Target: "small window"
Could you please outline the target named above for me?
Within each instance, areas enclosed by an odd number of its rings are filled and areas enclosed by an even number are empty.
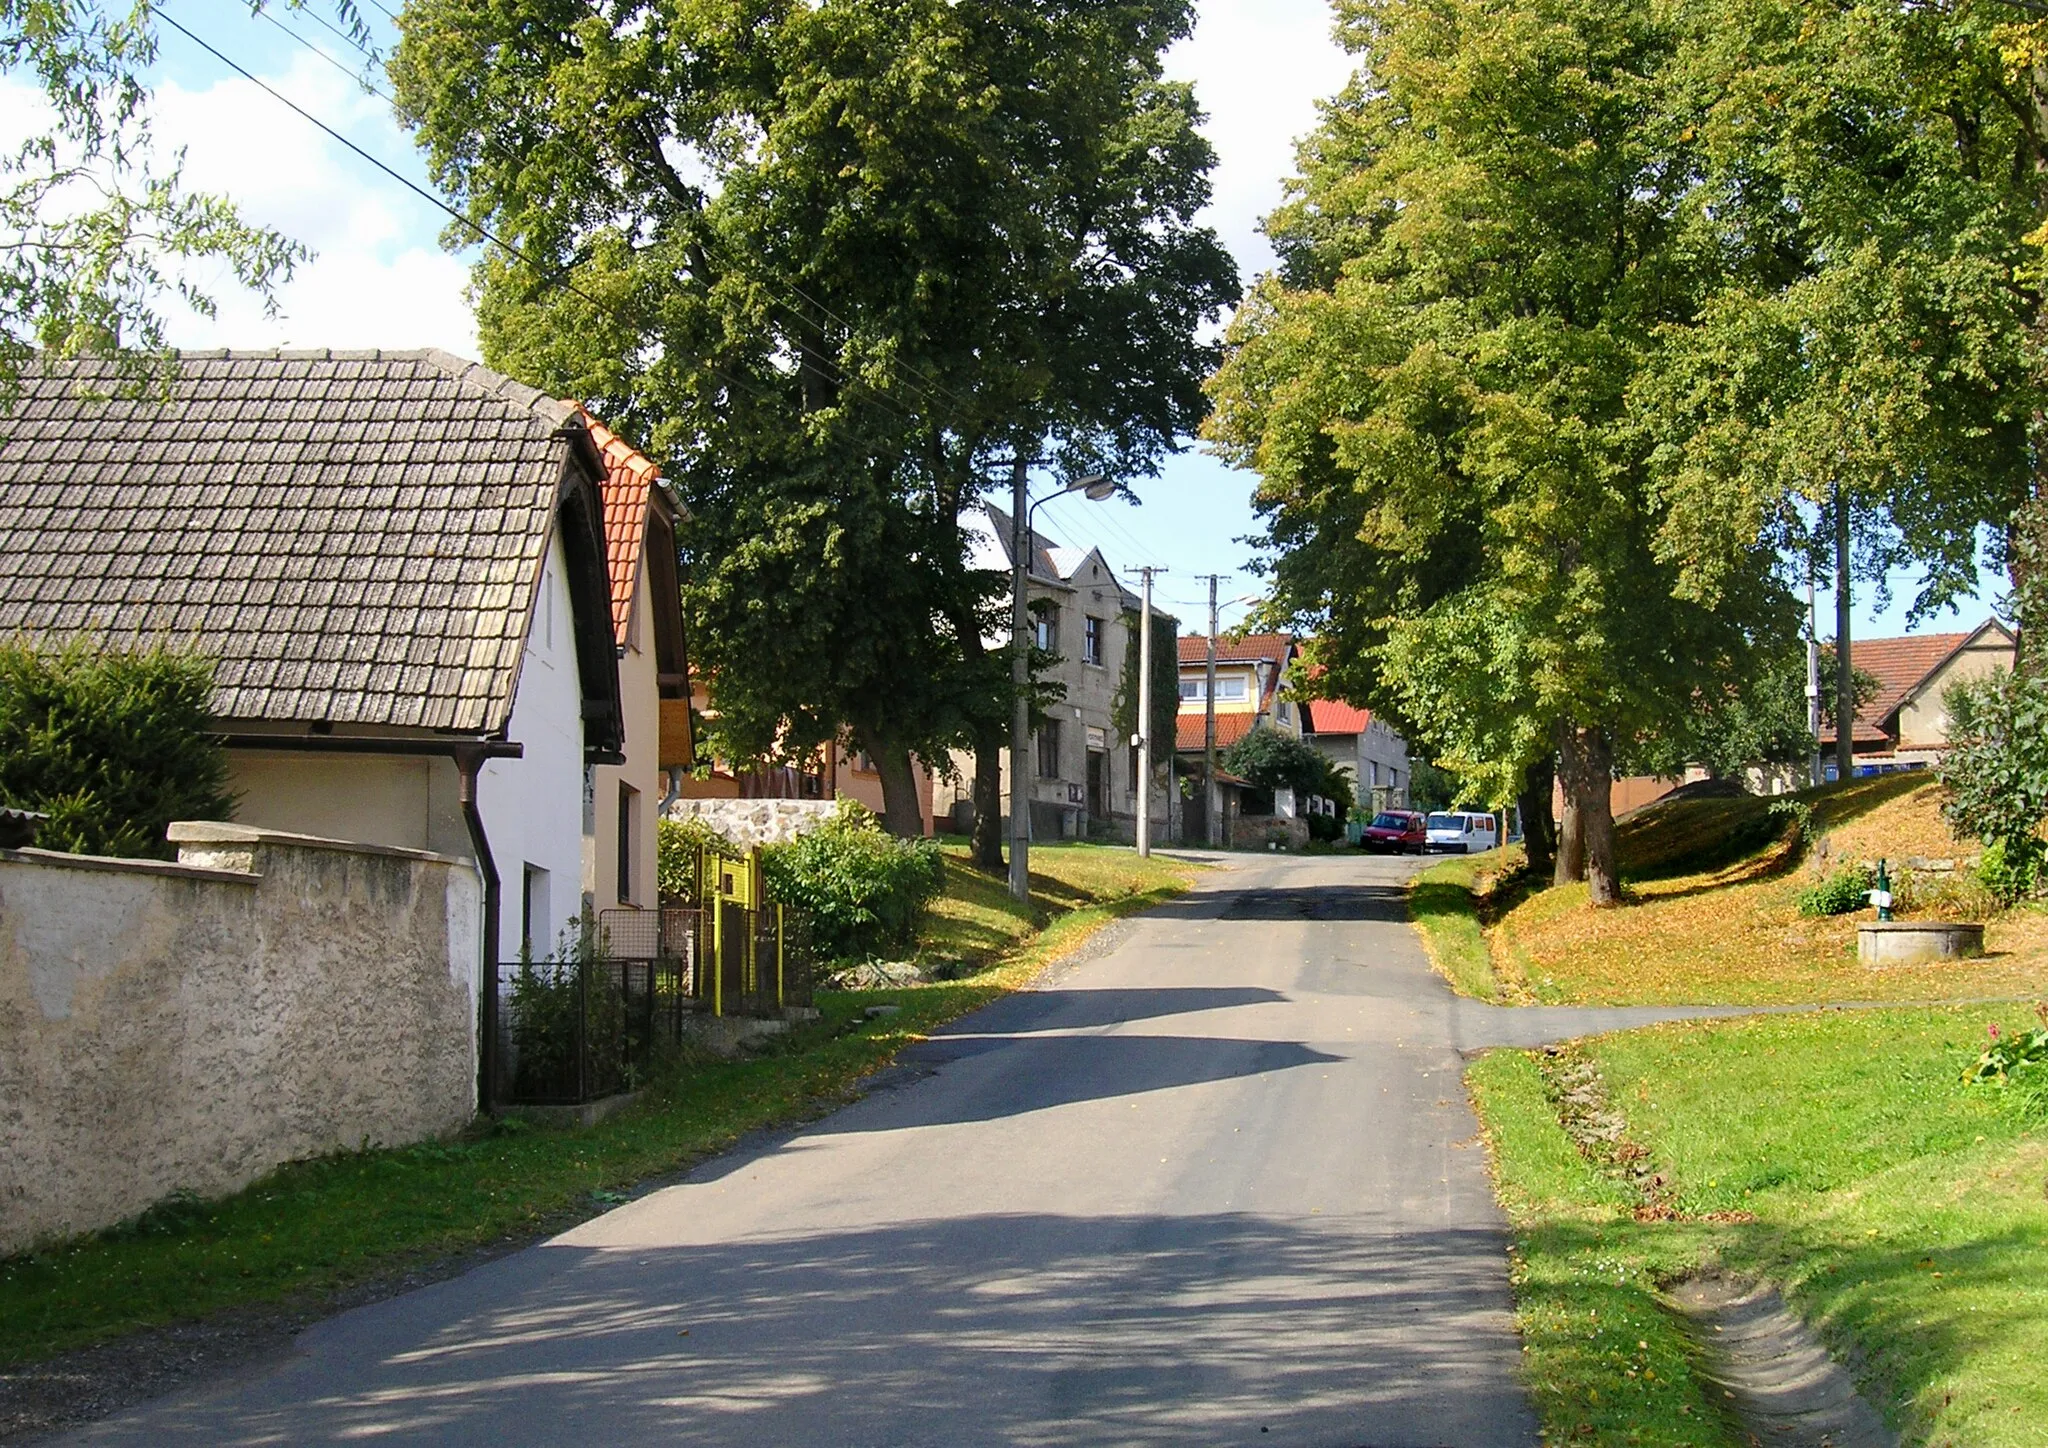
[[[1039,778],[1060,778],[1060,725],[1058,721],[1048,721],[1040,729],[1037,736],[1037,767]]]
[[[634,903],[635,844],[638,834],[639,791],[621,781],[619,786],[617,856],[618,861],[617,900],[623,904]]]
[[[1103,661],[1102,636],[1103,630],[1103,620],[1094,616],[1086,616],[1084,623],[1083,661],[1088,664],[1101,665]]]
[[[1291,705],[1285,701],[1281,701],[1276,706],[1278,719],[1282,724],[1291,722]]]
[[[524,866],[521,901],[521,938],[522,954],[528,958],[545,958],[548,952],[549,914],[549,870],[528,863]]]
[[[1201,701],[1204,697],[1204,682],[1200,680],[1182,680],[1179,685],[1180,698],[1184,701]]]
[[[1057,650],[1058,633],[1056,616],[1048,612],[1039,612],[1034,616],[1033,629],[1034,646],[1045,653]]]
[[[1217,699],[1227,701],[1242,701],[1247,697],[1246,682],[1242,676],[1229,676],[1219,678],[1217,682]]]

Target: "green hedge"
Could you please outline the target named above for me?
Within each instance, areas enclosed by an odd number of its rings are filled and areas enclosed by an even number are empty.
[[[121,650],[82,640],[54,652],[20,638],[0,642],[0,803],[47,813],[36,842],[46,848],[99,855],[173,857],[164,829],[175,819],[228,819],[233,811],[227,757],[209,718],[214,675],[209,661],[189,651],[158,645]]]
[[[820,828],[790,842],[763,849],[763,871],[770,898],[808,912],[817,950],[828,959],[845,960],[904,953],[913,947],[930,905],[944,890],[942,855],[934,840],[901,840],[884,833],[870,813],[853,801],[841,800],[838,814]]]

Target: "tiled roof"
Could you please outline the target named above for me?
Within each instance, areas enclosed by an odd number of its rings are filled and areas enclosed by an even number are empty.
[[[1851,639],[1849,652],[1853,668],[1876,677],[1879,687],[1873,698],[1858,711],[1853,737],[1854,741],[1876,743],[1888,740],[1892,713],[1952,654],[1981,630],[1960,633],[1938,633],[1869,640]],[[1822,727],[1820,742],[1831,745],[1836,737],[1832,728]],[[1832,690],[1832,679],[1822,679],[1824,693]]]
[[[645,545],[646,524],[652,491],[660,474],[659,467],[579,407],[578,411],[603,457],[607,476],[601,488],[613,627],[616,643],[626,643],[636,585]]]
[[[1222,713],[1216,714],[1216,746],[1219,751],[1230,747],[1248,734],[1260,717],[1248,712]],[[1201,712],[1184,712],[1177,716],[1176,752],[1202,752],[1205,747],[1205,714]]]
[[[185,353],[170,399],[92,400],[117,388],[106,362],[31,362],[13,415],[0,420],[0,635],[154,637],[190,642],[216,660],[215,715],[225,720],[310,721],[485,733],[503,728],[577,415],[572,407],[445,352]]]
[[[1304,707],[1308,715],[1308,732],[1318,734],[1333,734],[1354,735],[1366,732],[1373,718],[1371,711],[1339,701],[1318,699],[1306,702]]]
[[[1279,666],[1287,660],[1294,647],[1294,641],[1289,635],[1268,633],[1247,635],[1241,638],[1219,637],[1217,643],[1217,658],[1219,662],[1252,662],[1265,659]],[[1207,636],[1182,634],[1179,638],[1179,661],[1182,666],[1206,662]]]

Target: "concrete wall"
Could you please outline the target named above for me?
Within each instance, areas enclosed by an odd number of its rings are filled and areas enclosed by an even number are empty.
[[[459,803],[460,776],[452,759],[236,749],[230,751],[230,789],[238,795],[235,821],[250,827],[470,857],[473,851]]]
[[[508,736],[524,746],[523,758],[487,762],[479,775],[479,805],[501,881],[500,947],[506,960],[516,958],[521,946],[528,867],[538,868],[531,947],[536,958],[552,957],[562,935],[579,917],[584,869],[584,739],[572,608],[560,539],[552,539],[523,654]]]
[[[226,1194],[286,1162],[359,1146],[415,1141],[457,1131],[474,1113],[478,883],[470,864],[445,857],[210,824],[171,826],[181,863],[103,860],[37,851],[0,851],[0,1254],[127,1220],[173,1193]]]

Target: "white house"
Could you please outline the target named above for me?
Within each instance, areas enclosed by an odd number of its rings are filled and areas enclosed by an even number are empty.
[[[583,904],[585,771],[625,758],[601,497],[607,464],[579,410],[455,356],[424,352],[185,354],[169,397],[118,398],[121,384],[104,361],[31,363],[19,402],[0,430],[0,635],[166,641],[195,648],[215,661],[214,717],[229,746],[238,822],[317,837],[428,850],[465,860],[484,877],[483,956],[549,951]]]

